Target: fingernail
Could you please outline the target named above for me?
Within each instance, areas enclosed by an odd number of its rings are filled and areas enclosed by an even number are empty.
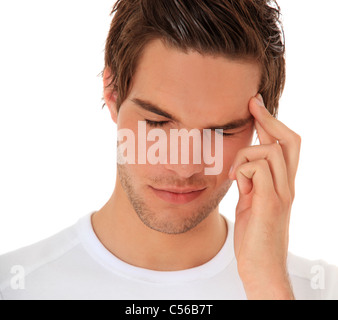
[[[258,105],[264,107],[265,107],[263,98],[261,94],[259,94],[256,96],[257,102],[258,100]]]

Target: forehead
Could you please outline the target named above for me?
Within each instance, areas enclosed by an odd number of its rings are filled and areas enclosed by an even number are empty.
[[[257,95],[260,78],[260,69],[258,63],[238,60],[232,60],[222,57],[205,56],[193,51],[186,53],[166,46],[159,40],[155,40],[147,45],[141,57],[133,79],[129,99],[144,99],[157,105],[183,122],[189,121],[189,125],[196,127],[204,126],[208,123],[221,123],[228,120],[233,120],[249,115],[248,103],[251,97]]]

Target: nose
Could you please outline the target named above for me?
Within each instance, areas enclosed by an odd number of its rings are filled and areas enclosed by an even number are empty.
[[[179,177],[184,178],[189,178],[194,175],[199,174],[204,170],[203,158],[201,148],[201,139],[199,135],[196,135],[197,131],[190,131],[197,136],[194,138],[190,137],[187,139],[182,138],[177,140],[173,138],[168,145],[168,158],[167,164],[165,164],[166,169],[176,173]]]
[[[184,179],[186,179],[191,177],[194,175],[199,174],[203,172],[203,165],[201,164],[170,164],[170,163],[165,165],[166,169],[168,170],[176,173],[176,175]]]

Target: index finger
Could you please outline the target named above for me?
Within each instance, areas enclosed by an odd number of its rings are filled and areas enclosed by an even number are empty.
[[[275,139],[279,143],[282,148],[283,154],[286,164],[288,174],[288,178],[291,185],[292,193],[294,195],[294,182],[298,167],[300,152],[301,139],[300,136],[290,129],[284,124],[278,120],[273,117],[265,107],[263,100],[260,95],[258,95],[250,100],[249,107],[251,113],[259,124],[261,128],[265,130],[264,137],[266,139]]]

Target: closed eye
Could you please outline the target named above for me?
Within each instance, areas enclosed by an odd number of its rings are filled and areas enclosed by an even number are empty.
[[[154,121],[146,119],[145,118],[146,123],[150,126],[153,127],[162,127],[166,124],[170,122],[168,121]]]
[[[146,122],[149,126],[154,127],[162,127],[168,123],[170,122],[168,121],[154,121],[146,119],[145,120]],[[234,133],[229,133],[223,132],[223,136],[232,136],[236,134]],[[219,135],[220,133],[218,131],[214,130],[212,131],[216,131]]]
[[[234,133],[227,133],[223,131],[223,133],[222,131],[223,136],[227,137],[225,136],[232,136],[236,134]],[[212,130],[214,131],[219,134],[221,133],[217,130]]]

